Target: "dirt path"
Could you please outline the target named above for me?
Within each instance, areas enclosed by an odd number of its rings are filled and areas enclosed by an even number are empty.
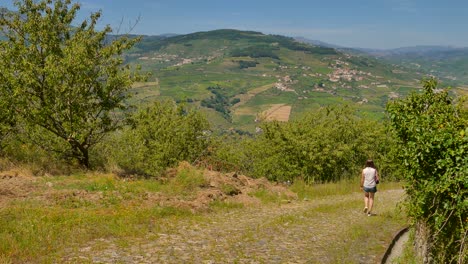
[[[401,222],[396,221],[396,205],[403,195],[402,190],[390,190],[377,193],[376,200],[375,216],[367,217],[361,212],[362,198],[360,193],[342,196],[335,196],[317,200],[293,202],[293,203],[232,210],[224,212],[211,213],[186,220],[155,225],[153,232],[142,238],[116,239],[101,239],[67,252],[61,262],[68,263],[273,263],[379,263],[394,233],[401,228]]]

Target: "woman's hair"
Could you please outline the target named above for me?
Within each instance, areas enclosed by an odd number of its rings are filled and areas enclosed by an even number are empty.
[[[375,167],[374,163],[372,159],[368,159],[366,162],[365,166],[368,167],[375,168]]]

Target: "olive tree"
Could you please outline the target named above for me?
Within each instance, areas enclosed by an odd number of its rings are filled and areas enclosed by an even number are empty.
[[[102,30],[97,30],[97,24],[102,12],[92,13],[88,19],[74,26],[76,16],[81,6],[69,0],[16,0],[15,4],[18,10],[14,12],[0,14],[0,29],[7,39],[0,42],[0,101],[9,102],[16,117],[24,124],[25,131],[37,143],[75,159],[83,166],[89,167],[89,149],[100,141],[106,133],[116,130],[122,125],[122,119],[118,113],[128,107],[125,103],[132,83],[142,77],[124,64],[123,52],[133,46],[139,39],[126,37],[116,38],[110,41],[107,35],[113,31],[108,25]]]

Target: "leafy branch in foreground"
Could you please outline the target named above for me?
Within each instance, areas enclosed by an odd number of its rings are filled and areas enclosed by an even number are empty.
[[[79,4],[72,4],[72,0],[19,0],[14,2],[19,11],[14,13],[1,13],[0,18],[0,28],[8,40],[0,42],[0,87],[2,91],[0,102],[11,102],[15,115],[24,123],[28,134],[34,141],[75,159],[83,166],[89,167],[89,149],[100,141],[106,133],[116,130],[122,125],[121,118],[115,115],[116,111],[126,109],[127,91],[133,82],[140,79],[140,75],[135,73],[127,66],[123,66],[122,52],[132,47],[138,40],[125,37],[116,39],[109,43],[105,37],[113,30],[108,26],[99,32],[96,28],[101,12],[94,13],[77,27],[71,26],[80,8]]]

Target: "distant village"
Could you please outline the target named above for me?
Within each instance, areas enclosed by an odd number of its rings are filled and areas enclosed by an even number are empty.
[[[381,88],[387,88],[388,86],[383,79],[383,77],[374,75],[372,73],[350,68],[350,64],[346,60],[351,58],[351,55],[346,55],[346,57],[335,59],[329,63],[329,68],[333,72],[325,74],[314,72],[312,68],[308,66],[295,66],[279,65],[277,70],[282,71],[287,71],[293,69],[299,69],[308,73],[302,73],[302,77],[310,77],[322,79],[322,81],[314,84],[313,91],[320,92],[325,92],[336,96],[336,88],[342,88],[349,89],[353,88],[351,82],[363,82],[354,87],[356,88],[367,89],[374,87]],[[219,56],[203,56],[192,58],[185,58],[179,55],[163,53],[154,53],[153,56],[142,56],[139,54],[133,54],[138,59],[144,61],[153,61],[157,63],[164,63],[173,66],[180,66],[188,64],[203,62],[209,63],[223,54],[223,49],[218,50]],[[284,75],[277,74],[273,76],[278,79],[274,86],[278,90],[286,92],[293,92],[298,94],[298,99],[307,99],[306,91],[303,91],[304,95],[299,95],[297,91],[292,86],[298,83],[298,80],[294,80],[290,74]],[[398,94],[394,92],[389,94],[389,98],[397,98]],[[367,99],[363,98],[359,103],[368,103]],[[263,77],[274,77],[266,73],[261,75]]]

